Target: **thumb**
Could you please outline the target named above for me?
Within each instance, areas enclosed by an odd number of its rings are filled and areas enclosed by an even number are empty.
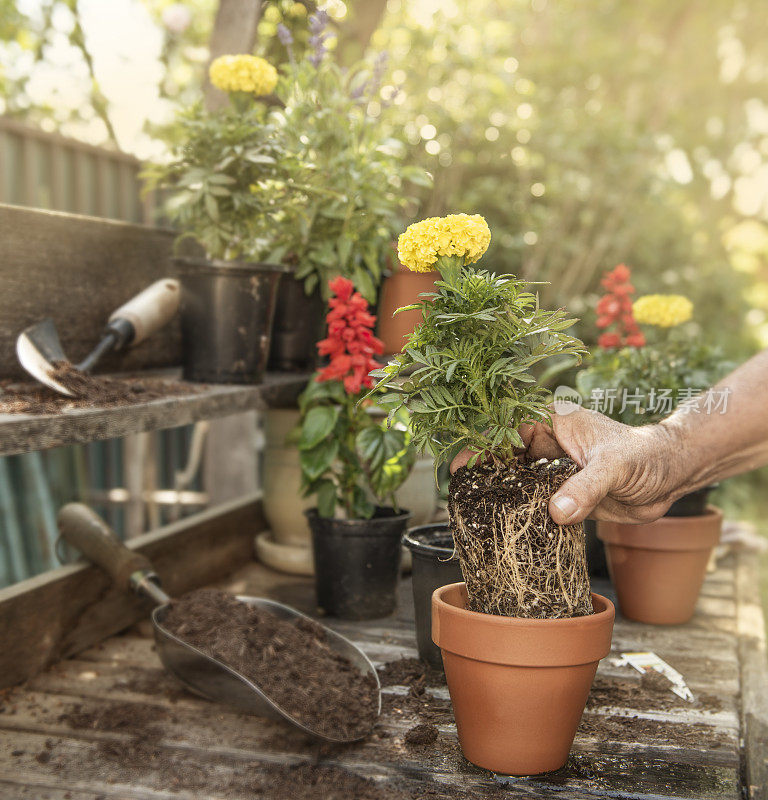
[[[552,518],[558,525],[576,524],[584,520],[591,512],[609,493],[614,488],[610,469],[604,466],[595,464],[590,464],[567,480],[558,491],[554,494],[549,503],[549,511]]]

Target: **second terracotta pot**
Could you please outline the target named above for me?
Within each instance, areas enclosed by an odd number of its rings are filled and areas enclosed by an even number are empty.
[[[635,525],[609,522],[598,522],[598,537],[605,543],[608,566],[622,615],[629,619],[650,624],[669,625],[685,623],[692,617],[703,581],[712,549],[719,541],[723,515],[716,507],[708,506],[704,515],[688,517],[663,517],[652,523]]]
[[[397,309],[418,302],[420,293],[435,291],[434,281],[440,279],[440,272],[417,273],[401,267],[383,282],[381,300],[379,307],[377,336],[384,342],[384,353],[389,354],[400,353],[408,337],[422,320],[421,312],[414,310],[393,314]]]
[[[615,612],[611,601],[592,593],[594,614],[576,618],[535,620],[483,614],[466,610],[466,587],[464,583],[454,583],[435,590],[432,603],[432,636],[441,650],[462,752],[468,760],[482,768],[506,775],[534,775],[558,769],[565,765],[599,661],[609,653]]]

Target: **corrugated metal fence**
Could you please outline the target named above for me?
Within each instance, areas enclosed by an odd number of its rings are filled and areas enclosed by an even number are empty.
[[[73,498],[91,502],[122,535],[131,536],[202,507],[207,502],[197,477],[181,484],[179,478],[191,450],[199,454],[199,446],[192,447],[193,438],[199,439],[205,425],[194,438],[192,426],[133,437],[0,459],[0,586],[37,574],[58,564],[54,550],[56,508]],[[154,221],[153,197],[141,198],[139,175],[142,163],[127,154],[96,147],[36,129],[0,115],[0,202],[149,224]]]

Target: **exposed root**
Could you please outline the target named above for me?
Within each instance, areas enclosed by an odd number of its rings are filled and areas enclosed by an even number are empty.
[[[527,618],[561,618],[593,614],[585,553],[583,525],[559,526],[551,519],[547,508],[550,497],[577,468],[569,459],[555,461],[511,468],[486,465],[457,471],[451,482],[451,497],[449,507],[456,549],[466,583],[471,610],[500,615]]]

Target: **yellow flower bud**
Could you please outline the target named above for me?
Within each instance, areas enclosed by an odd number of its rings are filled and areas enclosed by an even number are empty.
[[[439,256],[457,256],[463,258],[465,264],[475,263],[486,251],[491,241],[491,234],[485,219],[479,215],[470,215],[462,213],[445,216],[429,218],[413,224],[398,238],[398,256],[402,264],[412,271],[421,272],[431,271]]]
[[[250,55],[224,55],[214,60],[210,66],[209,73],[211,83],[217,88],[227,92],[245,92],[260,96],[270,94],[275,88],[278,78],[278,73],[274,66],[262,58]]]

